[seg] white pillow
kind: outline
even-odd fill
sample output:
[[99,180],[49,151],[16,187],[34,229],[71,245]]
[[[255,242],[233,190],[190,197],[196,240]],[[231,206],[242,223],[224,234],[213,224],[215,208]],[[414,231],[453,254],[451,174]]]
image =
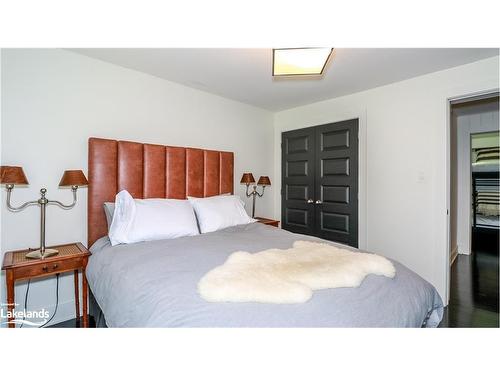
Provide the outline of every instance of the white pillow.
[[103,205],[104,210],[106,218],[108,229],[108,233],[112,222],[113,216],[114,215],[115,203],[113,202],[105,202]]
[[[109,232],[113,217],[115,208],[115,203],[113,202],[105,202],[103,205],[107,223],[108,231]],[[232,194],[230,193],[225,193],[220,195],[227,196]],[[245,202],[242,201],[242,202],[245,207]]]
[[134,199],[127,191],[123,190],[116,195],[115,204],[115,208],[108,236],[109,236],[112,246],[122,243],[133,243],[137,242],[176,238],[186,236],[191,236],[199,234],[195,215],[192,206],[187,200],[165,199]]
[[244,205],[240,197],[232,195],[219,195],[214,197],[200,198],[188,197],[189,202],[191,203],[195,211],[201,233],[213,232],[222,229],[233,226],[256,222],[256,220],[251,218],[244,209]]

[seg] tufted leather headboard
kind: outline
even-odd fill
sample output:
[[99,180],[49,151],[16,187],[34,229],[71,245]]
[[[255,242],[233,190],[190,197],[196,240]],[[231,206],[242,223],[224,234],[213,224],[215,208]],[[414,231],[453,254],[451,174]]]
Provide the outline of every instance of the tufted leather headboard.
[[204,197],[227,193],[233,193],[233,174],[234,156],[232,152],[213,151],[192,148],[174,147],[95,138],[90,138],[88,146],[88,173],[89,179],[88,202],[88,244],[89,248],[97,239],[107,234],[107,225],[103,207],[104,202],[114,202],[115,196],[118,192],[125,189],[135,198],[161,198],[184,199],[188,196]]

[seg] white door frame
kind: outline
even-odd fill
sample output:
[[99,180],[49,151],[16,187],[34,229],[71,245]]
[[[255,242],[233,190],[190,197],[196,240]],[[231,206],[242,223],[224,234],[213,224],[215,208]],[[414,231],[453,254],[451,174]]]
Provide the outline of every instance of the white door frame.
[[487,90],[472,93],[468,93],[455,96],[448,97],[446,101],[446,182],[446,190],[447,220],[446,227],[447,231],[445,272],[447,289],[446,288],[445,305],[448,304],[450,293],[450,274],[451,234],[451,227],[450,223],[451,217],[450,213],[451,203],[451,187],[450,183],[451,171],[451,111],[451,107],[452,103],[462,102],[466,102],[494,96],[499,94],[499,88]]

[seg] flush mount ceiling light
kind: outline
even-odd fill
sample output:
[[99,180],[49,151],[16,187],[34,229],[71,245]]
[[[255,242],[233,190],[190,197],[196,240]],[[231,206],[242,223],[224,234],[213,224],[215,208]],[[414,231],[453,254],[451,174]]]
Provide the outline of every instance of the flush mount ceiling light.
[[285,48],[281,49],[273,49],[273,76],[284,76],[307,75],[321,75],[323,72],[329,57],[334,49],[332,48]]

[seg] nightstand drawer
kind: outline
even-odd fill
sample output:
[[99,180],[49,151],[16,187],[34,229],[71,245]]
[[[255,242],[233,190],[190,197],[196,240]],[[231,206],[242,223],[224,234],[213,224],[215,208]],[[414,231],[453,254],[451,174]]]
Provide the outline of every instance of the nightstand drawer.
[[14,270],[16,279],[22,279],[42,276],[46,275],[50,275],[58,273],[68,272],[74,270],[83,266],[82,261],[79,257],[75,259],[72,259],[53,261],[38,264],[31,267],[22,267]]

